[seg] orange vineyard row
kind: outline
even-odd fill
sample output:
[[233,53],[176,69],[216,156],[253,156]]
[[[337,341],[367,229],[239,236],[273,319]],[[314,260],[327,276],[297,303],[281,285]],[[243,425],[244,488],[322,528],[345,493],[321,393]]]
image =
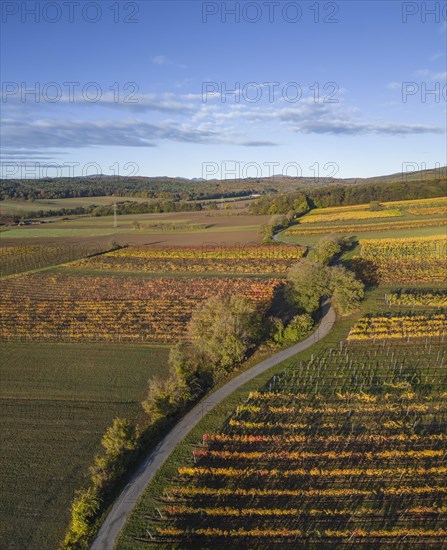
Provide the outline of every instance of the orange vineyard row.
[[30,339],[59,340],[156,341],[171,341],[184,336],[187,323],[196,305],[212,296],[238,292],[259,303],[264,308],[268,306],[280,281],[254,278],[214,279],[134,279],[123,277],[92,277],[34,274],[1,281],[0,287],[2,294],[2,309],[0,320],[2,338],[26,337]]
[[174,272],[197,273],[282,274],[305,253],[306,247],[280,245],[276,246],[261,246],[231,247],[207,246],[201,247],[130,247],[71,264],[70,268],[75,267],[102,270],[109,270],[129,272],[140,272],[163,273]]

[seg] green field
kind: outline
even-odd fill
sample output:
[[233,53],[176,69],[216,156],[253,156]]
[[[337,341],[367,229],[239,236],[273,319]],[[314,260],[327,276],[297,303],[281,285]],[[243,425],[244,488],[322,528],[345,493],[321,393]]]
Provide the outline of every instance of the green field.
[[8,200],[0,201],[0,215],[20,214],[25,212],[34,212],[40,210],[59,210],[63,208],[69,208],[87,207],[93,205],[109,205],[118,202],[128,201],[139,202],[151,202],[151,199],[135,197],[123,197],[101,196],[95,197],[84,197],[57,199],[37,199],[34,201]]
[[69,518],[69,509],[75,491],[84,485],[95,453],[99,451],[101,437],[114,418],[120,416],[135,419],[141,414],[140,402],[144,397],[149,377],[165,375],[168,349],[164,347],[152,347],[141,345],[67,344],[24,344],[1,343],[2,363],[1,405],[2,421],[2,455],[3,463],[1,477],[2,497],[0,513],[2,529],[0,534],[4,548],[39,550],[56,548],[63,537]]
[[[63,208],[72,209],[80,207],[86,207],[94,205],[103,206],[125,201],[138,202],[153,202],[156,200],[151,198],[128,196],[112,196],[79,197],[75,198],[51,199],[36,199],[35,201],[13,200],[6,200],[0,201],[0,215],[8,215],[19,214],[41,210],[59,210]],[[244,206],[255,199],[245,196],[237,197],[211,199],[206,199],[206,202],[221,204],[243,202]],[[187,202],[203,202],[205,199],[198,199]]]
[[27,227],[16,227],[12,229],[3,230],[1,233],[5,237],[18,240],[21,239],[36,238],[43,239],[83,237],[82,238],[106,236],[110,236],[121,233],[128,233],[129,229],[109,227],[111,228],[86,228],[82,227],[76,228],[68,228],[62,227],[56,223],[50,227],[46,225],[45,226]]
[[[120,215],[117,219],[117,223],[118,227],[122,226],[131,227],[131,223],[134,221],[141,221],[149,226],[161,223],[166,224],[181,224],[190,222],[191,218],[175,218],[163,217],[166,215],[154,214],[131,214],[127,215]],[[63,222],[64,226],[70,227],[85,226],[113,226],[114,221],[112,216],[100,216],[96,217],[82,217],[70,219]]]
[[[172,232],[171,230],[155,229],[148,229],[134,230],[130,227],[113,227],[113,223],[110,221],[110,228],[94,227],[83,227],[81,223],[77,228],[62,226],[63,222],[55,222],[52,226],[20,227],[4,230],[1,232],[5,237],[14,239],[43,238],[61,238],[111,236],[125,234],[131,237],[135,235],[161,235]],[[202,234],[206,235],[215,233],[228,232],[232,232],[237,233],[245,231],[255,231],[260,227],[256,225],[239,225],[241,226],[221,227],[209,227],[199,230],[189,230],[185,232],[188,234]],[[177,230],[180,234],[185,231]]]

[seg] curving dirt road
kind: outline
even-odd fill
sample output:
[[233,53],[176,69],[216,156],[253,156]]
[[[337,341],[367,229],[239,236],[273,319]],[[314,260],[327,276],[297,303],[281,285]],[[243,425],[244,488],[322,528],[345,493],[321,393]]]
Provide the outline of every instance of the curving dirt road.
[[326,336],[335,324],[336,314],[328,301],[323,306],[323,315],[320,323],[315,332],[303,341],[276,354],[238,375],[198,404],[171,430],[148,456],[115,502],[111,510],[101,527],[92,545],[90,550],[113,550],[116,541],[126,521],[147,485],[175,448],[200,421],[207,414],[233,392],[265,371],[303,351]]

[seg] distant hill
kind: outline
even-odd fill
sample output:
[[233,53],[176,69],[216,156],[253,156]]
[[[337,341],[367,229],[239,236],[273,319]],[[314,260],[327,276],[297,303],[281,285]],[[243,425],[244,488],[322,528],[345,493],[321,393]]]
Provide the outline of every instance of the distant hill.
[[175,178],[163,176],[157,177],[132,177],[103,175],[67,178],[23,179],[0,179],[0,200],[9,199],[21,199],[25,200],[104,196],[128,196],[174,200],[202,200],[224,197],[249,196],[253,194],[281,194],[313,188],[340,186],[364,186],[370,184],[405,184],[418,182],[421,184],[434,185],[432,197],[439,195],[439,186],[446,182],[447,167],[407,173],[398,173],[367,178],[330,178],[290,177],[279,174],[271,177],[224,180],[204,180],[200,178],[189,179],[180,177]]

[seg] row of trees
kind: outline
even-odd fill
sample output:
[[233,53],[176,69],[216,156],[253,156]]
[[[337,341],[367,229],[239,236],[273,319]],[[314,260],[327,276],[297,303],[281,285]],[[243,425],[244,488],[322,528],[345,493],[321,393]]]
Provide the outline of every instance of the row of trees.
[[356,278],[354,273],[341,266],[330,266],[305,258],[299,265],[291,269],[288,276],[290,283],[290,297],[298,307],[309,313],[314,313],[319,307],[322,299],[331,298],[334,306],[339,314],[348,315],[357,309],[364,295],[364,285]]
[[340,265],[335,265],[340,255],[353,245],[350,239],[343,236],[339,237],[331,235],[323,237],[315,246],[307,256],[289,270],[288,275],[289,284],[288,288],[289,298],[300,310],[314,315],[320,306],[322,299],[331,298],[336,311],[341,315],[349,315],[357,309],[364,296],[364,284],[358,280],[353,272]]
[[307,204],[308,208],[319,208],[335,206],[342,206],[373,203],[377,204],[381,201],[392,201],[439,197],[445,196],[447,192],[447,179],[444,175],[424,181],[392,182],[370,183],[358,185],[330,185],[309,187],[297,192],[270,196],[266,195],[260,198],[249,207],[253,214],[271,215],[286,214],[291,211],[298,215],[303,213],[303,205]]
[[247,353],[262,337],[264,332],[263,317],[258,305],[244,296],[234,295],[212,298],[194,312],[189,325],[190,346],[180,342],[171,349],[169,359],[169,373],[165,379],[154,378],[149,381],[148,394],[142,405],[146,415],[143,425],[135,427],[125,419],[117,418],[102,439],[103,453],[95,457],[94,463],[90,470],[91,478],[90,487],[78,493],[72,505],[70,525],[64,542],[65,549],[86,549],[102,513],[113,495],[114,491],[146,446],[150,435],[160,437],[169,425],[210,388],[223,379],[243,361]]
[[238,295],[220,297],[213,297],[194,311],[189,326],[190,344],[180,343],[172,348],[169,356],[170,370],[169,376],[165,380],[155,379],[151,380],[147,399],[142,403],[152,422],[176,414],[216,384],[226,378],[244,359],[248,351],[260,341],[264,332],[263,317],[257,305],[246,297]]
[[447,183],[446,168],[406,174],[398,174],[381,178],[375,178],[371,181],[333,179],[293,178],[272,177],[268,178],[243,178],[219,180],[209,180],[162,177],[108,176],[67,177],[31,179],[0,179],[0,200],[14,199],[27,200],[105,196],[138,197],[165,200],[204,200],[260,194],[264,195],[253,208],[253,213],[266,214],[284,214],[291,209],[296,209],[293,203],[304,196],[312,202],[312,207],[334,206],[367,203],[374,201],[387,201],[445,196]]
[[[149,202],[125,201],[120,202],[116,202],[116,214],[121,215],[152,213],[179,212],[188,211],[201,211],[203,208],[201,202],[192,202],[180,201],[176,202],[171,200],[156,200]],[[108,205],[96,206],[91,206],[86,208],[86,214],[88,214],[96,217],[103,216],[109,216],[114,215],[115,207],[112,203]]]
[[[261,226],[259,230],[264,239],[264,242],[270,242],[275,234],[277,232],[287,228],[293,223],[293,220],[303,215],[309,211],[310,207],[305,197],[303,200],[299,199],[294,200],[288,207],[286,214],[277,214],[275,211],[268,223]],[[272,214],[270,207],[267,213]],[[273,210],[277,210],[277,205],[275,205]],[[284,208],[286,208],[287,204],[283,204]],[[286,194],[282,197],[286,198]],[[253,213],[254,209],[252,209]]]
[[0,200],[11,199],[29,200],[70,198],[104,196],[138,197],[152,199],[187,200],[218,199],[222,197],[228,198],[240,196],[248,196],[254,193],[264,192],[271,189],[261,182],[254,179],[242,179],[221,181],[217,180],[205,181],[200,179],[190,180],[184,178],[119,176],[92,175],[87,177],[68,177],[31,179],[0,179]]
[[93,465],[90,469],[91,483],[89,487],[79,492],[73,502],[71,509],[71,521],[63,545],[64,549],[88,549],[88,542],[95,529],[104,508],[104,503],[110,499],[116,481],[124,476],[131,465],[135,463],[141,441],[140,429],[127,420],[120,418],[116,418],[106,432],[102,439],[103,454],[95,456]]

